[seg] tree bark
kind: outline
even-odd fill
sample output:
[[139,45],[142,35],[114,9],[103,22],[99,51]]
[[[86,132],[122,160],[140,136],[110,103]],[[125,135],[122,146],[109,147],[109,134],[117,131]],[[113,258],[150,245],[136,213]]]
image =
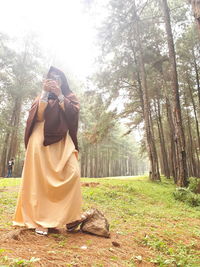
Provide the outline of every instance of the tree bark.
[[194,51],[194,47],[192,50],[192,53],[194,62],[194,66],[196,79],[197,87],[198,98],[199,104],[199,109],[200,107],[200,89],[199,76],[197,64],[195,55]]
[[174,141],[175,133],[174,125],[172,115],[172,111],[169,99],[166,96],[166,104],[167,118],[169,127],[169,131],[170,147],[169,157],[170,167],[170,172],[174,180],[175,184],[177,184],[177,168],[178,162],[177,164],[176,142]]
[[161,154],[163,165],[164,172],[163,174],[168,178],[170,178],[170,173],[168,161],[166,149],[165,142],[164,133],[163,128],[161,115],[160,108],[160,104],[158,98],[157,101],[155,103],[155,110],[157,114],[157,122],[159,137],[160,140]]
[[13,111],[14,117],[12,122],[11,122],[12,127],[10,135],[10,142],[8,152],[8,159],[15,158],[17,152],[18,136],[18,131],[19,127],[20,119],[21,110],[22,102],[20,98],[16,98],[14,107]]
[[188,87],[189,93],[191,98],[194,114],[195,118],[196,130],[197,136],[197,140],[199,151],[200,149],[200,135],[199,126],[199,122],[197,116],[197,112],[195,103],[193,95],[193,93],[190,83],[189,77],[187,77]]
[[149,100],[148,91],[144,61],[143,55],[142,44],[140,37],[139,17],[138,17],[135,4],[135,1],[133,1],[133,14],[135,21],[135,36],[137,44],[138,54],[139,66],[141,78],[141,84],[143,93],[144,113],[145,132],[146,134],[146,141],[149,159],[150,163],[150,167],[149,178],[153,181],[160,180],[160,175],[158,167],[158,162],[157,153],[154,140],[150,122],[150,111]]
[[190,2],[192,6],[193,12],[195,18],[196,24],[197,22],[197,27],[199,35],[200,37],[200,1],[198,0],[189,0],[189,2]]
[[182,119],[180,103],[179,90],[178,79],[176,63],[176,60],[174,44],[172,32],[171,25],[169,10],[167,0],[161,0],[164,17],[166,31],[167,35],[167,39],[169,52],[169,59],[171,71],[172,78],[172,82],[173,104],[173,108],[174,122],[176,134],[176,139],[178,151],[178,177],[177,175],[178,180],[177,182],[178,186],[183,187],[187,186],[188,182],[187,180],[188,176],[187,171],[186,157],[185,140],[184,132],[182,123]]
[[7,155],[8,145],[10,134],[10,132],[7,132],[5,136],[4,143],[1,156],[1,177],[5,177],[6,173],[6,170],[8,158]]
[[188,131],[187,137],[188,141],[187,144],[188,150],[187,148],[188,154],[188,172],[189,176],[191,176],[196,177],[197,173],[197,170],[194,157],[194,150],[193,152],[194,147],[191,128],[191,121],[187,106],[187,102],[185,94],[184,93],[184,98],[186,109],[187,127],[187,133]]

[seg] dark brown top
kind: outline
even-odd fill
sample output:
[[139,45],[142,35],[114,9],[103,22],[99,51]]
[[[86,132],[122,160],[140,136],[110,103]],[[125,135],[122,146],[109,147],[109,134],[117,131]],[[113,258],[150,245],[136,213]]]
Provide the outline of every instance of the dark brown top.
[[[51,101],[47,106],[44,113],[44,143],[43,141],[44,146],[50,145],[59,141],[66,136],[68,130],[76,149],[78,150],[77,132],[78,128],[79,108],[79,103],[77,99],[74,94],[71,92],[65,96],[64,101],[64,111],[61,107],[58,99]],[[36,122],[37,113],[39,102],[39,97],[34,102],[29,112],[29,115],[27,121],[25,132],[25,146],[27,149],[28,142],[33,130],[34,126]]]

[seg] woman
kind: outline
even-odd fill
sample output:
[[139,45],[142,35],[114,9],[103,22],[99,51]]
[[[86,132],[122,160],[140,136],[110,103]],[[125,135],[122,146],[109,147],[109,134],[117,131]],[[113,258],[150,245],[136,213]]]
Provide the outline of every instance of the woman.
[[48,228],[55,228],[66,224],[70,226],[76,225],[81,219],[81,208],[82,200],[80,184],[80,177],[78,161],[78,153],[77,132],[78,124],[79,104],[75,96],[69,88],[66,78],[63,72],[53,67],[51,67],[47,76],[48,79],[44,82],[42,93],[40,97],[36,99],[31,108],[27,122],[25,133],[25,143],[26,149],[25,161],[22,176],[22,182],[18,199],[16,210],[14,217],[14,225],[25,226],[29,228],[35,228],[36,233],[44,235],[48,234]]

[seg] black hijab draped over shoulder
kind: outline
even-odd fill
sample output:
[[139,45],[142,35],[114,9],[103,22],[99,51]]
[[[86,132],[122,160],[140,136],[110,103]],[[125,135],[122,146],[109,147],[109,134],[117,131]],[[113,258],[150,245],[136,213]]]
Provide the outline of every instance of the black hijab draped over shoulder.
[[[64,96],[64,111],[61,107],[57,98],[51,101],[47,106],[44,113],[44,140],[43,145],[47,146],[57,142],[63,139],[66,135],[68,130],[76,149],[78,150],[77,133],[78,128],[79,108],[79,103],[76,97],[70,89],[65,75],[62,71],[54,67],[51,67],[48,73],[54,72],[60,76],[62,82],[61,89]],[[34,126],[36,122],[38,106],[39,106],[39,96],[34,102],[30,110],[26,125],[25,134],[25,146],[27,149],[28,142],[33,130]]]

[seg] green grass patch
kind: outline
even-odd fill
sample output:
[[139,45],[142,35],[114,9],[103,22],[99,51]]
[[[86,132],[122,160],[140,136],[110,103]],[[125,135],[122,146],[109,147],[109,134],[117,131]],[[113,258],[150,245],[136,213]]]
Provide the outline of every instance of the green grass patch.
[[30,258],[30,260],[23,259],[19,258],[16,258],[14,259],[7,256],[2,256],[4,257],[0,257],[0,264],[1,264],[0,266],[3,267],[11,266],[12,267],[30,267],[34,266],[34,263],[40,261],[40,258],[36,258],[34,257]]

